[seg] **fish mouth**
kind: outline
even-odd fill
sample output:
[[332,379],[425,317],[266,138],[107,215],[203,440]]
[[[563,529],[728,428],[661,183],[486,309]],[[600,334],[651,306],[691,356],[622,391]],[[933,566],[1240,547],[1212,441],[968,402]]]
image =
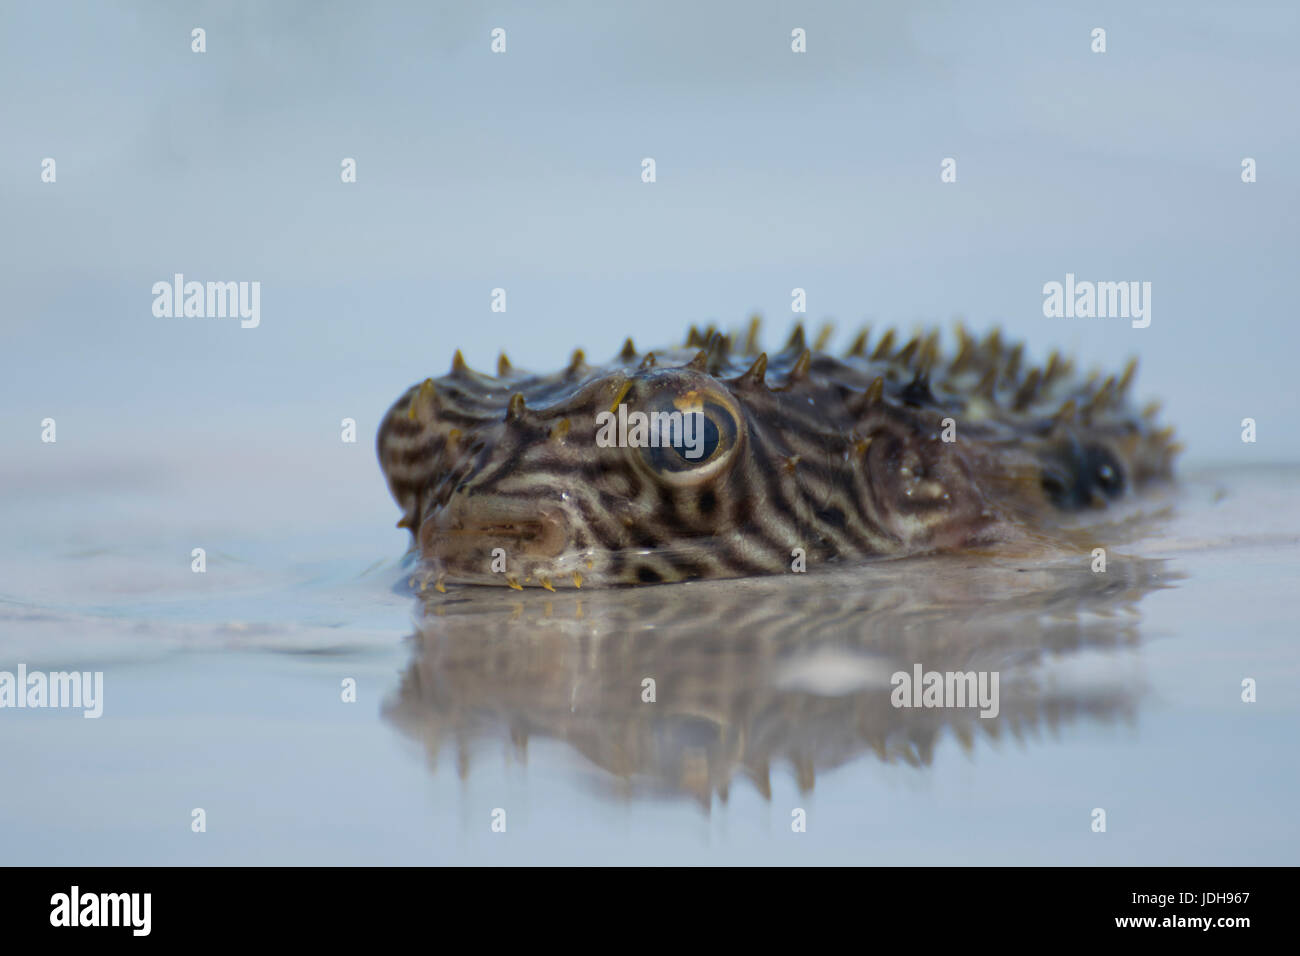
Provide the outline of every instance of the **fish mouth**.
[[477,526],[443,529],[439,534],[450,537],[469,535],[476,536],[496,537],[531,542],[541,537],[545,527],[542,522],[533,521],[486,523]]
[[558,510],[539,507],[527,502],[478,502],[467,498],[453,501],[431,513],[420,527],[419,542],[422,555],[449,573],[475,579],[498,576],[502,558],[507,566],[518,567],[521,562],[559,557],[565,550],[569,539],[569,523]]

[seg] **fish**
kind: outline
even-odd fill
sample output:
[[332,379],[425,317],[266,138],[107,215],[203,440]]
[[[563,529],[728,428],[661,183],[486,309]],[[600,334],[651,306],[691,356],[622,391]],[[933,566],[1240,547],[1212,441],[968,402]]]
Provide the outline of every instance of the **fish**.
[[832,565],[930,553],[987,553],[1037,543],[1173,479],[1173,460],[1181,449],[1155,403],[1139,409],[1130,397],[1138,363],[1132,359],[1117,375],[1081,374],[1058,352],[1031,366],[1023,343],[1005,341],[997,328],[979,340],[959,325],[947,350],[936,328],[904,340],[891,328],[872,341],[864,328],[840,355],[828,352],[829,327],[810,344],[800,323],[780,350],[762,351],[756,318],[742,334],[691,327],[683,344],[641,353],[629,338],[611,362],[590,365],[579,349],[566,367],[548,375],[522,371],[502,354],[495,375],[470,369],[458,349],[447,374],[412,385],[391,406],[377,430],[377,459],[420,559],[419,586],[484,585],[546,589],[608,587],[811,572]]

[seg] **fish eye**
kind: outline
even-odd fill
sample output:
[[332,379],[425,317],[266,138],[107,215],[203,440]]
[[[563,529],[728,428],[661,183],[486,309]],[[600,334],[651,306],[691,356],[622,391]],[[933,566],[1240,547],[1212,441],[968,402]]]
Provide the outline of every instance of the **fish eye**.
[[739,418],[727,398],[697,389],[681,393],[664,390],[638,406],[638,410],[647,415],[645,440],[634,449],[641,464],[661,481],[676,485],[692,485],[713,477],[726,468],[733,456],[740,432]]
[[659,452],[654,463],[658,466],[677,469],[692,468],[708,463],[716,454],[722,442],[722,433],[718,426],[716,417],[711,418],[704,412],[687,412],[682,419],[685,427],[688,415],[692,425],[683,429],[690,437],[690,441],[674,441],[675,436],[670,433],[667,445],[661,439],[660,448],[650,450]]

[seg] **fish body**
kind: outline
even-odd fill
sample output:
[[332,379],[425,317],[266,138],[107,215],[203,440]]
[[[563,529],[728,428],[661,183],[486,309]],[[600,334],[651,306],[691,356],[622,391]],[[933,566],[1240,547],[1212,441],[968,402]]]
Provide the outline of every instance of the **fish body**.
[[457,352],[449,374],[409,387],[388,411],[377,434],[380,465],[423,559],[424,579],[440,589],[452,583],[557,589],[803,572],[846,560],[992,547],[1027,534],[1046,533],[1068,518],[1097,511],[1172,476],[1173,430],[1156,428],[1157,408],[1136,411],[1129,398],[1136,363],[1115,377],[1081,376],[1055,352],[1039,367],[1029,367],[1021,344],[1004,344],[998,331],[979,341],[960,329],[946,354],[935,331],[900,344],[891,330],[872,345],[864,331],[840,356],[824,351],[826,334],[810,347],[800,326],[779,352],[760,352],[755,321],[745,337],[692,329],[684,345],[640,353],[630,340],[612,362],[594,367],[577,351],[568,367],[548,376],[520,371],[502,357],[495,376],[471,370]]

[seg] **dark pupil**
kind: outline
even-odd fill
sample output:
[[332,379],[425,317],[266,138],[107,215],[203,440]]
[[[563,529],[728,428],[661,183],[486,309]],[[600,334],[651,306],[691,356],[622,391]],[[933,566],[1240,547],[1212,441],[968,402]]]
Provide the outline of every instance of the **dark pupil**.
[[710,460],[717,448],[721,437],[718,428],[712,419],[705,415],[701,414],[696,416],[694,426],[698,432],[692,436],[693,441],[687,442],[684,434],[682,444],[671,444],[670,449],[686,465],[701,465]]

